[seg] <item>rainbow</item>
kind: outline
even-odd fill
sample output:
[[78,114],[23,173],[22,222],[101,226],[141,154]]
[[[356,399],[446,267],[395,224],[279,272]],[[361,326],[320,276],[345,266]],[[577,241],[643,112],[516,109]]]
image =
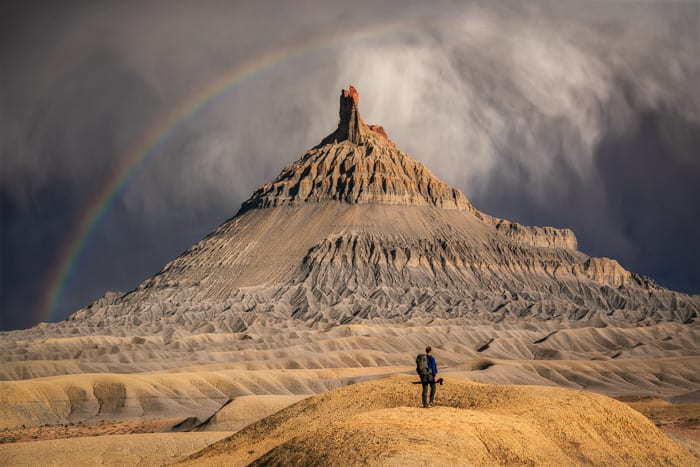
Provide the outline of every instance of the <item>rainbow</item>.
[[311,53],[331,48],[335,45],[373,36],[378,32],[387,33],[398,27],[399,23],[385,23],[376,26],[347,33],[317,36],[267,51],[233,66],[183,99],[167,113],[153,123],[150,127],[124,155],[120,157],[112,176],[104,183],[104,187],[83,210],[73,228],[67,236],[50,268],[38,302],[35,322],[52,321],[68,284],[91,237],[113,203],[126,188],[130,180],[147,159],[158,151],[155,151],[176,129],[218,97],[224,95],[260,74]]

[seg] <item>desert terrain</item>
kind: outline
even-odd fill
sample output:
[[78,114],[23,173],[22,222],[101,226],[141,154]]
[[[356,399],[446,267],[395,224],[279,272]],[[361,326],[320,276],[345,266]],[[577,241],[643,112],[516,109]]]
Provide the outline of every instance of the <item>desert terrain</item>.
[[[377,401],[367,406],[381,413],[367,417],[372,420],[404,422],[427,417],[420,413],[420,385],[411,385],[414,355],[425,341],[432,343],[446,384],[438,389],[439,407],[427,410],[429,419],[442,420],[447,425],[465,423],[464,439],[475,436],[472,425],[460,419],[462,406],[451,400],[458,388],[469,388],[470,396],[482,401],[495,391],[525,391],[550,410],[587,412],[579,406],[558,409],[547,388],[569,388],[555,393],[564,397],[594,397],[602,406],[627,407],[641,415],[628,423],[673,441],[689,455],[699,455],[700,359],[687,353],[698,345],[687,325],[669,324],[628,329],[595,327],[568,328],[554,332],[537,327],[456,323],[436,319],[428,323],[415,322],[397,331],[395,324],[338,325],[327,330],[296,329],[296,338],[272,339],[275,332],[252,339],[236,334],[202,335],[199,340],[183,339],[172,361],[154,359],[154,350],[137,350],[132,338],[123,339],[119,352],[105,354],[88,372],[73,367],[72,374],[56,374],[58,368],[65,372],[69,362],[49,359],[34,367],[42,376],[9,379],[9,368],[28,367],[28,362],[15,366],[4,363],[5,373],[0,400],[2,428],[0,432],[0,456],[8,465],[31,465],[39,458],[48,465],[114,465],[121,464],[162,465],[184,458],[263,419],[284,408],[317,395],[373,381]],[[527,420],[518,412],[510,412],[510,419],[497,421],[489,414],[479,414],[482,423],[497,431]],[[206,341],[213,356],[231,355],[231,362],[194,363],[204,351],[196,343]],[[566,453],[567,463],[610,463],[615,459],[580,457]],[[509,395],[501,395],[502,407],[496,407],[504,416],[514,409]],[[546,459],[524,451],[517,455],[522,462],[541,462]],[[530,402],[519,408],[533,416],[545,409]],[[430,432],[427,426],[407,426],[404,434]],[[390,460],[376,452],[368,455],[377,466]],[[476,457],[465,458],[508,464],[508,458]],[[434,454],[435,464],[451,463],[455,458]],[[233,457],[222,464],[237,465],[254,459]],[[683,351],[676,356],[668,355],[672,341]],[[688,457],[678,457],[669,464],[690,465]],[[455,453],[447,444],[438,444],[435,450]],[[92,338],[99,348],[105,348],[107,339]],[[367,400],[358,388],[356,405]],[[383,379],[393,374],[410,374],[399,379]],[[287,452],[276,447],[280,459],[287,459]],[[393,452],[400,463],[401,442]],[[640,352],[640,340],[646,341],[647,353]],[[325,463],[327,454],[318,453],[318,463]],[[405,451],[406,461],[418,454]],[[389,429],[387,424],[375,428],[379,431]],[[159,362],[165,369],[152,369]],[[593,392],[611,397],[596,397]],[[433,432],[447,433],[438,427]]]
[[[456,189],[445,184],[391,142],[382,127],[365,124],[358,112],[359,95],[353,87],[341,93],[338,128],[252,195],[236,215],[129,293],[111,292],[59,323],[42,323],[30,329],[0,333],[0,463],[6,465],[168,465],[174,463],[213,465],[307,465],[492,464],[699,465],[700,355],[700,297],[671,291],[607,258],[593,258],[578,250],[575,234],[567,229],[521,225],[480,212]],[[439,387],[437,407],[419,409],[420,385],[413,385],[415,355],[431,345],[446,385]]]

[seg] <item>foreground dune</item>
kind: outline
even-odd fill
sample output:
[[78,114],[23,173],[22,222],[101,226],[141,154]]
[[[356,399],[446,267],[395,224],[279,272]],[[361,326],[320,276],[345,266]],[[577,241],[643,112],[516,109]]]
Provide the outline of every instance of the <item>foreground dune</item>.
[[497,386],[451,381],[439,388],[438,406],[430,409],[419,408],[419,386],[412,385],[412,377],[400,376],[352,385],[306,399],[198,452],[183,463],[190,465],[369,465],[539,464],[562,465],[582,464],[611,465],[696,465],[698,460],[661,433],[648,419],[624,404],[600,395],[560,388],[520,386]]

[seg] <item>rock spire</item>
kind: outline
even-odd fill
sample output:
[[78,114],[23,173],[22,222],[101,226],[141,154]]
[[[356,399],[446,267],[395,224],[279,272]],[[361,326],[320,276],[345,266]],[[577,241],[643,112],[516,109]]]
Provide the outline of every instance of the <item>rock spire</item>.
[[363,142],[362,133],[364,133],[364,124],[358,110],[359,99],[359,95],[355,87],[351,85],[347,91],[345,89],[341,90],[339,111],[340,121],[338,126],[339,140],[347,140],[356,144],[360,144]]
[[383,127],[378,125],[368,125],[364,123],[359,111],[359,94],[357,90],[354,86],[350,85],[348,90],[342,89],[340,95],[339,115],[340,119],[337,130],[321,141],[320,146],[332,143],[339,143],[344,141],[348,141],[357,145],[363,145],[378,135],[382,142],[394,147],[396,146],[388,137]]

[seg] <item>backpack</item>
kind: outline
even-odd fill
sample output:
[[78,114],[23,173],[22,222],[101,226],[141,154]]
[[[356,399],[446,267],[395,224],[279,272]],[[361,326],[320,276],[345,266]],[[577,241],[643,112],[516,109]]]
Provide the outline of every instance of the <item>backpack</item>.
[[428,359],[426,354],[419,354],[416,358],[416,370],[419,376],[425,376],[430,375],[430,370],[428,366]]

